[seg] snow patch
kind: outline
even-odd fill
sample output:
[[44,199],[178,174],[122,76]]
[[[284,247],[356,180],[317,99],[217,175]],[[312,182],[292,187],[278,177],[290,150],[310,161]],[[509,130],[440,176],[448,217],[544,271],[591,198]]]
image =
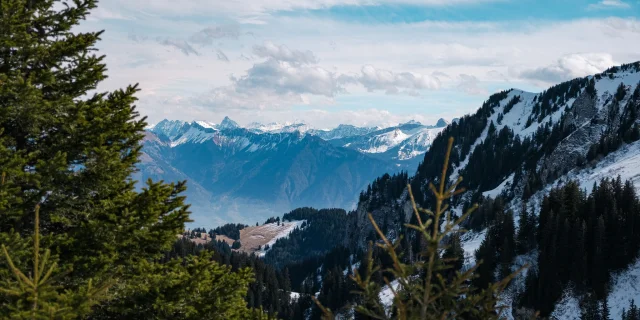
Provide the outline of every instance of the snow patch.
[[[261,250],[255,253],[260,257],[264,257],[266,253],[270,248],[272,246],[276,243],[276,241],[282,238],[286,237],[295,229],[300,227],[306,220],[300,220],[302,221],[282,222],[287,228],[280,231],[279,233],[263,246]],[[275,230],[282,228],[277,223],[272,223],[262,226],[267,228],[264,230],[270,230],[268,229]],[[268,246],[269,249],[263,249]]]
[[503,181],[499,186],[492,190],[487,191],[483,192],[483,196],[488,197],[495,198],[500,195],[505,188],[506,187],[510,187],[513,181],[514,175],[515,174],[511,174],[508,178]]
[[611,290],[609,294],[608,301],[611,316],[613,320],[621,319],[622,311],[624,309],[628,310],[630,300],[632,299],[636,302],[636,306],[640,300],[640,259],[638,259],[629,267],[625,270],[612,276],[611,283]]
[[470,232],[464,233],[461,237],[461,241],[464,252],[464,260],[465,258],[464,268],[467,269],[475,265],[476,263],[475,257],[475,253],[480,246],[486,235],[486,230],[479,232]]
[[570,289],[566,289],[563,294],[562,298],[556,305],[551,315],[551,319],[564,320],[580,320],[581,316],[581,311],[578,299],[573,295]]
[[393,292],[391,289],[392,287],[394,291],[398,292],[398,291],[400,284],[397,280],[393,280],[395,281],[390,282],[391,288],[387,285],[383,286],[379,294],[379,298],[381,303],[385,308],[385,313],[390,316],[391,308],[391,307],[393,303],[394,296]]

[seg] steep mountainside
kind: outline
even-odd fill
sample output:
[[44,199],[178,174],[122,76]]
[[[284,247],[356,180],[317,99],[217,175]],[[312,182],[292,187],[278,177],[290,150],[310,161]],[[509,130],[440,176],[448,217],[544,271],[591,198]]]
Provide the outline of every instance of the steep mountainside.
[[[601,178],[614,178],[619,175],[624,179],[629,179],[636,189],[640,187],[640,172],[637,168],[637,151],[640,146],[640,63],[611,68],[603,73],[562,83],[538,94],[515,90],[504,91],[491,96],[475,114],[463,117],[443,130],[443,134],[436,138],[410,183],[418,201],[422,206],[430,206],[431,200],[427,186],[428,182],[437,182],[441,169],[447,137],[451,136],[456,139],[449,174],[452,183],[460,175],[464,177],[462,185],[468,189],[453,205],[456,214],[473,202],[482,201],[484,196],[501,197],[506,209],[511,209],[516,222],[525,202],[536,216],[552,187],[562,185],[575,179],[588,196],[595,183],[601,184]],[[355,246],[364,248],[364,240],[371,230],[365,215],[371,211],[377,221],[388,221],[389,233],[404,232],[400,224],[412,218],[406,192],[397,197],[389,197],[379,192],[362,197],[352,221],[352,230],[359,226],[359,230],[349,237]],[[530,292],[535,287],[527,286],[522,277],[512,296],[506,297],[517,307],[523,306],[540,310],[546,316],[557,302],[554,291],[547,291],[544,299],[530,298],[524,302],[515,291]],[[475,243],[462,243],[471,258],[478,247],[477,236],[484,237],[488,233],[481,231],[494,225],[493,219],[485,218],[468,221],[467,226],[476,231],[465,238]],[[533,252],[541,258],[531,260],[535,271],[550,256],[548,252],[536,246]],[[581,290],[569,294],[580,302],[587,298]],[[597,289],[601,284],[587,284],[595,290],[598,299],[603,299]],[[536,272],[533,277],[548,277],[543,269]],[[624,261],[637,257],[638,252],[629,252]],[[537,228],[551,228],[539,220]],[[535,290],[549,290],[546,286]],[[607,231],[609,220],[605,217]],[[610,290],[621,291],[614,286]],[[618,313],[613,319],[621,319]],[[586,229],[587,236],[593,231]],[[587,221],[587,229],[592,225]],[[617,302],[616,309],[621,310]]]

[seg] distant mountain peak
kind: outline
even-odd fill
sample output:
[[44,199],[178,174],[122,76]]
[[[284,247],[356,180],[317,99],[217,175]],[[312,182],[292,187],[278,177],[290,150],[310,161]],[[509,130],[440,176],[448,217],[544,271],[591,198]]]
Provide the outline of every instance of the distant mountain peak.
[[421,125],[423,124],[418,121],[411,119],[413,120],[410,120],[404,123],[399,124],[401,125]]
[[220,128],[218,129],[233,129],[241,127],[236,123],[236,122],[232,120],[227,116],[225,116],[225,117],[222,121],[218,127]]
[[435,126],[438,128],[445,127],[449,124],[449,122],[442,118],[440,118],[437,122]]

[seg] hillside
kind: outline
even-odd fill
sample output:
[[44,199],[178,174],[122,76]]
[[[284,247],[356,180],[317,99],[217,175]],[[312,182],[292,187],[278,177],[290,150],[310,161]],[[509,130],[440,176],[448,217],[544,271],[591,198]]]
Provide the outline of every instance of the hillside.
[[[634,190],[640,189],[640,172],[637,167],[640,150],[640,62],[609,69],[602,73],[558,84],[540,93],[532,93],[514,89],[492,95],[475,114],[465,116],[446,127],[435,139],[415,174],[409,180],[419,205],[429,207],[433,203],[426,184],[438,181],[447,138],[454,137],[456,142],[449,174],[451,181],[462,175],[467,191],[451,203],[453,214],[459,214],[474,201],[483,205],[464,225],[472,232],[462,238],[467,266],[472,266],[478,258],[495,261],[495,267],[507,264],[512,270],[526,262],[532,263],[531,272],[522,274],[503,298],[510,308],[507,319],[528,310],[541,310],[543,317],[553,313],[559,319],[574,319],[576,311],[569,306],[577,300],[583,310],[588,303],[602,304],[608,301],[612,319],[621,319],[621,308],[629,308],[628,301],[636,297],[635,290],[619,279],[627,279],[635,274],[636,249],[627,248],[635,229],[640,219],[640,208],[634,205],[639,201]],[[404,234],[401,245],[410,257],[418,248],[412,242],[412,234],[402,226],[413,218],[406,190],[398,189],[405,177],[387,177],[373,182],[361,196],[357,209],[349,215],[349,225],[343,243],[353,254],[365,249],[372,230],[365,215],[370,212],[392,240]],[[553,254],[561,248],[572,254],[581,250],[570,245],[580,242],[574,238],[582,224],[586,239],[584,258],[585,274],[607,280],[592,281],[566,272],[580,267],[569,265],[578,258],[563,262]],[[503,234],[509,224],[513,224],[510,239],[494,238],[496,234]],[[561,216],[567,221],[548,224],[550,210],[553,217]],[[566,207],[577,207],[579,215],[567,215]],[[610,255],[600,247],[618,248],[619,253]],[[514,249],[517,236],[527,240]],[[486,279],[496,276],[494,270],[481,276]],[[502,250],[514,251],[511,257],[500,254]],[[596,206],[594,211],[585,206],[589,203]],[[546,285],[557,281],[558,287]],[[350,265],[350,261],[343,261],[341,265]],[[572,310],[569,317],[565,309]]]

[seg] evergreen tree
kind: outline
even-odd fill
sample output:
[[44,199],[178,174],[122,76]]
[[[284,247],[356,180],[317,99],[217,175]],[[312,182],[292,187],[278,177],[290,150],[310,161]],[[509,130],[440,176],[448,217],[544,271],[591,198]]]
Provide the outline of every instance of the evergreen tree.
[[464,250],[461,243],[460,237],[457,233],[451,236],[449,247],[448,245],[443,254],[443,259],[451,261],[452,265],[451,274],[462,269],[464,262]]
[[532,221],[529,216],[526,202],[522,206],[519,216],[518,225],[518,229],[516,243],[517,246],[516,251],[519,254],[525,254],[531,250],[535,244],[535,239],[529,238],[536,226],[530,224]]
[[593,294],[589,294],[582,300],[581,315],[580,320],[602,320],[601,316],[601,312],[597,300]]
[[144,319],[149,317],[163,319],[264,319],[260,312],[247,308],[245,298],[247,294],[247,288],[254,278],[253,273],[250,268],[244,268],[236,272],[231,272],[231,266],[223,266],[211,261],[211,252],[203,251],[198,256],[190,255],[184,259],[174,259],[167,263],[163,264],[144,262],[136,266],[136,277],[131,280],[131,285],[126,288],[123,296],[110,300],[106,309],[98,312],[98,319]]
[[626,319],[629,320],[638,320],[640,315],[637,307],[635,304],[634,300],[631,300],[629,309],[626,315]]
[[[145,310],[144,317],[161,318],[246,318],[248,310],[243,299],[252,274],[247,270],[234,274],[209,262],[209,255],[162,264],[160,260],[189,220],[189,212],[183,194],[187,183],[148,182],[138,191],[131,177],[139,160],[145,122],[135,110],[137,85],[110,92],[93,92],[107,75],[103,56],[97,56],[95,46],[103,32],[78,32],[77,26],[97,4],[97,0],[56,1],[50,0],[3,0],[0,4],[0,145],[0,168],[6,175],[0,207],[0,240],[4,245],[6,259],[0,262],[0,281],[10,285],[19,270],[37,270],[24,282],[52,281],[48,274],[42,275],[35,261],[56,262],[56,284],[49,293],[39,296],[37,305],[24,305],[24,296],[5,290],[0,292],[0,317],[9,318],[35,308],[61,302],[58,298],[72,292],[83,292],[88,297],[93,284],[114,283],[100,304],[92,308],[90,318],[108,314],[123,318],[120,313]],[[65,319],[85,316],[86,307],[74,310],[79,301],[67,301]],[[36,242],[35,256],[31,236],[37,224],[41,225],[43,237]],[[37,206],[41,208],[38,224],[34,220],[33,209]],[[50,250],[39,260],[39,245]],[[208,288],[198,297],[198,283]],[[218,291],[219,286],[227,286],[229,290]]]
[[608,299],[605,297],[602,302],[601,313],[600,311],[601,316],[601,320],[611,320],[609,307],[608,304]]

